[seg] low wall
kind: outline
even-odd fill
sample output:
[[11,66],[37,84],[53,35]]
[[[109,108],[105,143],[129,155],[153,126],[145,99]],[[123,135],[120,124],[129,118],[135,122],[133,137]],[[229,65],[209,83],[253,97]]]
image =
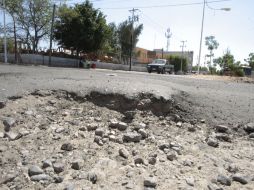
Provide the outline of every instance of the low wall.
[[[22,64],[41,65],[48,65],[49,61],[49,56],[40,55],[30,54],[22,54],[21,56]],[[51,57],[51,66],[60,67],[71,67],[75,68],[79,67],[79,60],[77,59],[64,58],[56,57]],[[96,68],[106,69],[115,70],[121,70],[128,71],[129,69],[129,65],[116,64],[110,63],[99,62],[95,62],[96,64]],[[145,72],[147,71],[145,66],[132,66],[132,71]],[[14,63],[15,58],[14,54],[8,54],[8,62],[10,63]],[[0,61],[3,62],[4,62],[4,54],[2,53],[0,53]]]

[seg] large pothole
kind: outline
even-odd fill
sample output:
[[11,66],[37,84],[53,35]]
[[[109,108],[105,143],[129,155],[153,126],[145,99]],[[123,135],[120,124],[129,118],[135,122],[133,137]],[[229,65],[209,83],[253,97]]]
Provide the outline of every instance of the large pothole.
[[[228,131],[212,132],[203,121],[196,120],[192,115],[173,100],[166,100],[162,98],[158,98],[150,94],[141,94],[135,98],[130,98],[117,94],[103,94],[96,92],[84,96],[65,91],[37,91],[29,95],[22,97],[12,97],[0,110],[1,119],[0,128],[0,189],[113,189],[210,189],[217,186],[226,189],[242,189],[243,185],[237,182],[236,174],[243,178],[248,183],[243,187],[250,190],[254,184],[252,180],[253,171],[254,143],[249,138],[233,139]],[[224,186],[221,181],[219,175],[226,177],[231,186]]]

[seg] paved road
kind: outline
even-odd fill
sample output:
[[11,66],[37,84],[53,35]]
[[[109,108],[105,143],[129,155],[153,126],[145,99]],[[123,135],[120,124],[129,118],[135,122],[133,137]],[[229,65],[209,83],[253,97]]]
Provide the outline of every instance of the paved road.
[[213,81],[189,78],[185,76],[163,75],[143,73],[105,70],[94,70],[59,68],[51,68],[39,66],[26,66],[0,65],[0,99],[5,99],[10,96],[21,95],[25,93],[34,91],[36,89],[62,89],[86,94],[92,91],[97,91],[107,93],[120,93],[129,96],[134,96],[142,92],[147,92],[167,98],[175,97],[175,99],[185,106],[193,109],[193,113],[199,118],[205,118],[209,121],[234,125],[238,123],[246,123],[254,120],[254,84],[240,83],[225,81]]

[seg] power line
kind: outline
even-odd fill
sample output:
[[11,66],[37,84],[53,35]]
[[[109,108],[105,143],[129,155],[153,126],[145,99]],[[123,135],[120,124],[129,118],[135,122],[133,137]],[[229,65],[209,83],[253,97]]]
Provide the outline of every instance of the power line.
[[[136,6],[136,8],[141,9],[155,8],[159,8],[174,7],[188,6],[195,5],[201,5],[204,3],[202,2],[196,2],[192,3],[185,3],[171,4],[159,5],[143,6]],[[107,7],[103,8],[100,9],[109,9],[113,10],[116,9],[114,10],[121,9],[131,9],[132,7]],[[231,1],[233,0],[216,0],[207,2],[208,3],[217,3]]]

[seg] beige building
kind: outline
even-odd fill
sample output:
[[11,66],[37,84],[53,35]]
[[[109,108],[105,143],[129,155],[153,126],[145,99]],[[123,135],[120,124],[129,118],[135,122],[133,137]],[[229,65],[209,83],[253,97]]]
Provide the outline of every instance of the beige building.
[[152,51],[142,48],[136,47],[135,50],[135,54],[134,63],[139,64],[147,64],[151,62],[155,59],[159,59],[169,57],[167,56],[173,55],[182,56],[182,55],[187,59],[189,69],[191,69],[191,68],[193,64],[193,56],[194,52],[192,51],[184,51],[183,54],[182,53],[181,51],[164,51],[161,49],[155,49]]

